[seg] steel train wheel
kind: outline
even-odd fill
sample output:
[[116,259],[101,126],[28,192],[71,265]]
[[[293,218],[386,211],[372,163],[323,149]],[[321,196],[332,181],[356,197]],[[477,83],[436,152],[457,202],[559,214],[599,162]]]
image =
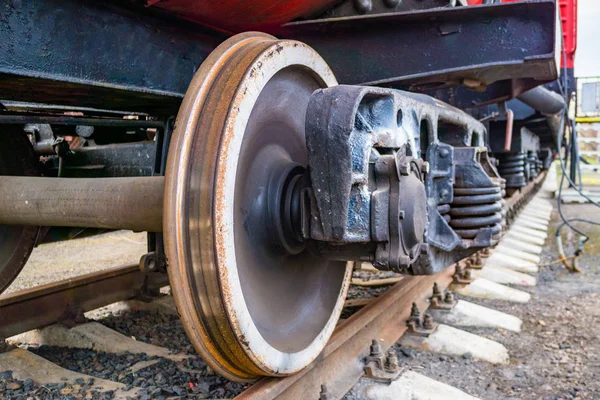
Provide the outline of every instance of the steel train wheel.
[[[0,294],[4,291],[17,276],[25,264],[36,242],[41,227],[31,226],[0,225]],[[9,125],[4,127],[0,135],[0,175],[38,175],[39,173],[32,147],[27,138],[18,127]]]
[[278,40],[271,36],[258,33],[244,33],[229,39],[216,49],[202,65],[190,85],[179,113],[168,156],[163,224],[169,275],[173,294],[186,331],[195,348],[209,365],[223,376],[238,381],[247,381],[262,376],[283,376],[300,370],[317,357],[333,331],[340,314],[348,287],[351,270],[345,263],[328,261],[314,257],[301,248],[286,249],[273,243],[273,232],[278,230],[269,221],[269,212],[280,194],[277,183],[286,171],[307,164],[304,130],[306,109],[313,90],[336,84],[335,78],[326,64],[314,50],[299,42]]

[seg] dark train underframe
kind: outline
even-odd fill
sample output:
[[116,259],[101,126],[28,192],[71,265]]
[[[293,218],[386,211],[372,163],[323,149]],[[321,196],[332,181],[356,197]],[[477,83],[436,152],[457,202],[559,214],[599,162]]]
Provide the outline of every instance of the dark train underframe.
[[[249,170],[246,180],[268,193],[244,204],[244,229],[254,232],[247,246],[264,247],[270,259],[303,255],[332,265],[352,261],[369,261],[378,269],[418,275],[433,274],[461,259],[497,243],[512,215],[504,199],[525,187],[547,169],[554,158],[566,110],[566,99],[558,92],[560,46],[556,46],[557,8],[553,0],[542,0],[484,6],[432,8],[449,2],[428,2],[430,9],[380,10],[379,14],[353,15],[344,4],[316,18],[286,23],[267,32],[284,41],[296,40],[309,45],[329,65],[339,85],[322,82],[302,96],[304,133],[301,150],[274,150],[265,159],[269,176],[263,179],[251,159],[263,157],[260,152],[240,159]],[[148,231],[148,253],[139,264],[148,275],[165,273],[173,258],[166,254],[163,236],[171,233],[167,209],[178,192],[168,171],[186,176],[187,170],[175,169],[172,138],[184,124],[181,116],[191,92],[188,87],[200,65],[230,35],[145,9],[113,3],[39,0],[11,3],[0,22],[0,127],[0,258],[0,292],[15,278],[35,243],[69,239],[113,229]],[[216,370],[237,381],[289,372],[225,367]],[[289,82],[303,82],[310,79],[288,68]],[[268,110],[282,103],[264,101]],[[233,110],[228,103],[214,109]],[[265,132],[273,130],[264,122],[260,127]],[[253,195],[250,187],[238,197]],[[191,199],[188,207],[203,207]]]

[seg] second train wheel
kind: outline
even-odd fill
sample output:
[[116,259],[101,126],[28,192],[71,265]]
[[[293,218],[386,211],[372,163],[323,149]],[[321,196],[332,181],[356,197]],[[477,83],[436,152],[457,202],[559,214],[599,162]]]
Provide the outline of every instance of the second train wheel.
[[[0,294],[4,291],[17,276],[25,264],[38,238],[40,227],[32,226],[0,225]],[[30,142],[19,125],[8,125],[2,127],[0,134],[0,175],[15,175],[19,176],[32,175],[39,175],[37,160]]]
[[327,65],[314,50],[299,42],[280,40],[261,33],[246,33],[232,37],[217,48],[200,67],[187,92],[179,112],[168,156],[163,224],[171,288],[186,332],[197,351],[214,370],[231,380],[246,381],[262,376],[282,376],[299,371],[315,359],[326,344],[339,318],[349,283],[351,269],[343,262],[328,261],[313,256],[301,246],[283,246],[274,239],[277,229],[270,218],[279,201],[286,172],[306,167],[305,116],[309,99],[314,90],[337,84]]

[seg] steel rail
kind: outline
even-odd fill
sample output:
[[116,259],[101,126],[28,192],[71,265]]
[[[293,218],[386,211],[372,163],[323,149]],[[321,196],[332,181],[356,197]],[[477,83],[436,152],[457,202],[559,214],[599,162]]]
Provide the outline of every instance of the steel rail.
[[84,312],[116,302],[133,298],[141,294],[145,285],[155,288],[167,285],[168,281],[166,274],[144,275],[136,264],[117,267],[72,278],[0,296],[0,338],[5,338],[34,329],[40,328],[67,319],[71,319]]

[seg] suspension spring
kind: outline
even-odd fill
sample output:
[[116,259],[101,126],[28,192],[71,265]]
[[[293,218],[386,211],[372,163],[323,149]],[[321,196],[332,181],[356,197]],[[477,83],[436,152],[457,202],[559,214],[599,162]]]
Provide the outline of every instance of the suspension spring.
[[465,239],[471,239],[475,238],[479,231],[484,228],[492,228],[492,235],[496,236],[501,233],[504,220],[502,206],[503,202],[502,195],[502,188],[500,183],[490,187],[460,188],[454,187],[454,199],[449,212],[451,219],[449,223],[458,235]]
[[529,152],[528,155],[527,159],[527,163],[529,170],[529,180],[533,180],[538,175],[537,164],[537,155],[533,152]]
[[501,177],[506,180],[506,187],[511,188],[519,188],[525,186],[528,178],[529,172],[526,168],[526,154],[522,153],[503,153],[498,156],[499,162],[498,171]]
[[544,169],[544,162],[538,158],[537,163],[537,167],[538,173],[542,170]]

